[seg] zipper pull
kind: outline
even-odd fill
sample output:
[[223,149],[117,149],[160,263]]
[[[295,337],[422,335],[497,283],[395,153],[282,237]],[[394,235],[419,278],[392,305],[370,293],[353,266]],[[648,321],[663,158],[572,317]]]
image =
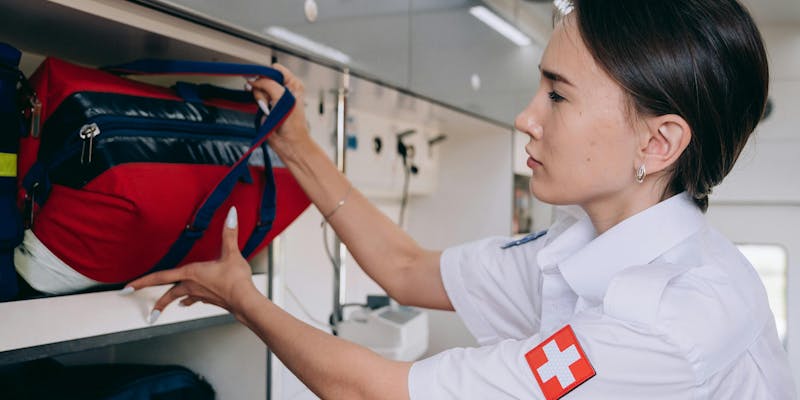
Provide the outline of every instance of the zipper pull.
[[33,183],[33,185],[29,193],[26,194],[24,204],[24,218],[28,218],[24,221],[24,225],[26,229],[32,229],[33,225],[35,208],[36,206],[35,200],[35,196],[39,186],[39,182]]
[[30,104],[31,106],[30,111],[31,115],[30,120],[30,126],[29,135],[34,138],[38,138],[40,131],[40,123],[42,107],[42,104],[34,94],[30,99]]
[[[82,126],[79,132],[79,137],[83,142],[81,150],[81,157],[80,155],[81,164],[86,164],[91,163],[92,159],[93,145],[93,138],[100,134],[100,130],[96,123],[93,123]],[[87,152],[86,149],[87,142],[86,144],[87,138],[89,142],[88,145],[88,161],[84,163],[84,157]]]

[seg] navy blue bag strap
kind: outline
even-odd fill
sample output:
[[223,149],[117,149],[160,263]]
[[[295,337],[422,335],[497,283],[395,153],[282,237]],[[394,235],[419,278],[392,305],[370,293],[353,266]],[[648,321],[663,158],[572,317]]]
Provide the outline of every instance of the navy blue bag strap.
[[[295,98],[287,88],[282,97],[278,100],[263,124],[257,125],[263,115],[260,110],[257,115],[256,122],[258,133],[247,152],[235,163],[197,209],[191,221],[165,255],[149,272],[153,272],[173,268],[188,254],[197,240],[202,237],[216,211],[229,196],[238,180],[249,174],[248,161],[254,150],[265,143],[268,135],[280,126],[290,113],[295,105]],[[255,235],[262,235],[256,229],[248,241],[249,246]],[[262,219],[269,214],[264,212],[264,201],[262,197]],[[269,154],[265,152],[265,168],[268,164]],[[271,177],[272,172],[270,167],[266,172]],[[268,183],[271,182],[274,186],[274,178],[269,178]],[[271,196],[275,195],[274,188]],[[265,194],[270,189],[266,188]]]
[[247,258],[252,254],[270,231],[276,215],[276,194],[277,194],[274,176],[272,172],[272,167],[268,147],[265,142],[261,146],[264,155],[265,177],[266,182],[264,192],[262,196],[261,206],[259,212],[259,219],[242,251],[242,255]]
[[151,59],[144,59],[128,63],[104,67],[102,69],[116,74],[125,75],[160,74],[192,74],[215,75],[258,76],[263,76],[283,85],[284,81],[283,74],[272,68],[258,65],[212,62],[173,60]]
[[176,83],[172,87],[180,97],[189,102],[203,102],[203,100],[216,99],[221,99],[238,103],[253,103],[253,96],[251,92],[242,90],[235,90],[209,84],[197,84],[181,81]]

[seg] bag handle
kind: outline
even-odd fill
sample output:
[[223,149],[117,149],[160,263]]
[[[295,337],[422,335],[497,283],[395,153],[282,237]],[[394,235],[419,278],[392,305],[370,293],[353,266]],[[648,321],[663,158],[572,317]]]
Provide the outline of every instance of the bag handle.
[[241,76],[245,77],[252,76],[263,76],[283,85],[284,81],[283,74],[279,71],[269,67],[257,65],[230,63],[195,61],[152,59],[144,59],[128,63],[105,67],[101,69],[120,75],[157,75],[180,74],[221,75]]
[[[195,243],[204,233],[210,223],[213,216],[222,204],[229,196],[239,179],[249,173],[247,166],[249,158],[258,147],[264,145],[269,134],[278,128],[285,120],[294,108],[295,98],[287,88],[270,112],[263,124],[258,124],[264,114],[259,110],[256,115],[257,134],[250,147],[230,169],[198,207],[190,222],[166,254],[149,272],[153,272],[173,268],[189,253]],[[274,203],[275,190],[271,190],[273,199],[262,199],[261,215],[259,223],[246,244],[246,251],[251,252],[254,248],[253,241],[259,236],[263,237],[266,233],[262,227],[271,228],[271,218],[268,224],[263,221],[272,214],[274,220]],[[270,186],[274,184],[271,168],[267,172],[270,176],[265,189],[265,194],[270,190]],[[269,166],[268,152],[264,151],[265,167]]]
[[236,90],[209,84],[198,84],[180,81],[175,83],[171,88],[183,99],[188,102],[194,102],[201,103],[205,100],[214,99],[220,99],[238,103],[253,104],[253,96],[251,92],[243,90]]
[[263,240],[271,229],[273,223],[276,215],[276,188],[268,147],[264,141],[261,146],[264,155],[265,175],[266,182],[259,213],[259,220],[250,235],[242,251],[243,257],[248,258]]

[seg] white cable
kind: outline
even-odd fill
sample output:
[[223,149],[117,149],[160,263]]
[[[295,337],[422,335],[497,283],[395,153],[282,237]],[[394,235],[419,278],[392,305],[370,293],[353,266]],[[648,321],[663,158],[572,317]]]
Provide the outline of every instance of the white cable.
[[333,255],[329,247],[329,243],[328,239],[327,230],[328,225],[327,222],[323,221],[323,228],[322,226],[323,234],[323,244],[327,255],[329,260],[330,261],[335,273],[338,269],[338,265],[334,259]]
[[329,324],[321,321],[312,316],[310,312],[307,310],[299,299],[293,292],[288,285],[284,282],[284,287],[287,292],[293,300],[298,306],[301,310],[309,319],[312,322],[320,327],[324,327],[329,332],[331,328]]
[[411,167],[404,162],[404,178],[403,191],[402,193],[400,211],[398,221],[398,225],[401,229],[404,226],[405,214],[407,207],[409,193],[409,188],[411,172]]

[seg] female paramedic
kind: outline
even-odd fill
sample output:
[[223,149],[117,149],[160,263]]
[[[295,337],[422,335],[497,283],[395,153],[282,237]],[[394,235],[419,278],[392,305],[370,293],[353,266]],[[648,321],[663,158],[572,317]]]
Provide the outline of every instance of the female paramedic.
[[[250,278],[250,269],[238,251],[236,209],[228,212],[221,259],[148,275],[129,284],[133,288],[177,282],[154,306],[159,313],[176,298],[186,305],[199,301],[223,306],[263,339],[273,352],[318,396],[328,399],[768,399],[792,399],[796,396],[788,364],[758,275],[732,244],[709,225],[704,217],[710,191],[727,175],[762,115],[767,97],[768,67],[761,36],[748,13],[736,0],[577,0],[563,8],[540,64],[541,83],[530,104],[516,117],[515,127],[530,137],[526,150],[532,174],[530,189],[540,201],[563,206],[553,226],[544,235],[518,240],[491,238],[440,251],[426,251],[367,201],[338,171],[308,133],[301,104],[269,142],[369,276],[402,304],[456,311],[482,347],[452,349],[414,363],[392,361],[298,321],[258,293]],[[251,84],[257,100],[278,99],[284,88],[266,79]],[[285,75],[288,89],[303,99],[303,84],[286,69],[276,65]]]

